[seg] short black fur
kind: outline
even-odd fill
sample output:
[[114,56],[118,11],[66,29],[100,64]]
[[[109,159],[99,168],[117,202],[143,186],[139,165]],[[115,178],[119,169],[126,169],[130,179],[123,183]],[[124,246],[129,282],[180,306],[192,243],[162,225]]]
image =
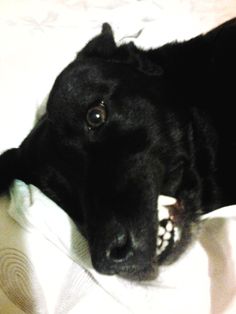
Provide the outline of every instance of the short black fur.
[[[236,71],[236,18],[205,34],[184,42],[173,42],[157,49],[143,50],[137,47],[132,43],[116,46],[111,28],[108,24],[104,24],[100,35],[91,40],[68,67],[57,78],[50,94],[45,115],[40,120],[18,149],[9,150],[0,156],[0,191],[7,190],[13,179],[17,178],[37,186],[68,213],[88,240],[93,264],[98,271],[108,274],[119,274],[131,278],[147,279],[155,275],[159,265],[167,261],[172,261],[183,251],[191,236],[191,231],[201,214],[220,207],[236,203],[236,196],[234,182],[236,175],[236,143],[234,110],[236,99],[234,78]],[[176,197],[181,205],[181,219],[182,237],[177,246],[160,259],[156,255],[156,241],[158,226],[156,205],[159,194],[165,194]],[[98,106],[102,101],[104,104],[108,120],[98,128],[91,128],[86,120],[88,109]]]

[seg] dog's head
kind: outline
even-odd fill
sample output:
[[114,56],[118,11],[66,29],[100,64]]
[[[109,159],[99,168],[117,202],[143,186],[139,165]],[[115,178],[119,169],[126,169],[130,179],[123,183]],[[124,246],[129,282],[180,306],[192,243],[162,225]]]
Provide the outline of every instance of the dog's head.
[[[45,114],[17,151],[18,165],[18,177],[37,186],[64,209],[73,219],[88,241],[93,265],[99,272],[107,274],[118,274],[133,278],[148,279],[156,273],[157,265],[173,259],[189,240],[191,226],[197,215],[192,209],[199,209],[200,184],[192,161],[193,131],[191,121],[192,113],[183,111],[183,107],[174,106],[170,99],[178,101],[173,83],[165,72],[165,67],[152,60],[152,51],[145,53],[131,44],[116,46],[110,26],[104,23],[101,34],[90,41],[71,64],[59,75],[50,94]],[[160,193],[175,196],[179,200],[175,207],[169,208],[164,217],[157,209],[157,201]]]

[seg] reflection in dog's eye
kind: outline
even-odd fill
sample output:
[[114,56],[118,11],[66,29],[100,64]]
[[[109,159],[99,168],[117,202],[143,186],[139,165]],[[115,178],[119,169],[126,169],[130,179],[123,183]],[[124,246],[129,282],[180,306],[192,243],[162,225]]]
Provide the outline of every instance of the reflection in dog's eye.
[[89,128],[96,128],[102,125],[106,120],[107,115],[106,113],[106,109],[104,105],[104,102],[102,101],[99,106],[97,106],[93,107],[88,110],[87,115],[86,117]]

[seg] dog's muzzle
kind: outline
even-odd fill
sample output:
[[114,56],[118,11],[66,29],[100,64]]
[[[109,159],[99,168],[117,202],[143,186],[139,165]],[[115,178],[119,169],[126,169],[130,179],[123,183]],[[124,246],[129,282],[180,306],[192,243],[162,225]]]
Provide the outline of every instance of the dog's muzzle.
[[[134,236],[133,232],[120,223],[116,222],[110,224],[108,230],[104,230],[103,235],[106,235],[103,240],[102,245],[100,239],[95,240],[91,249],[93,265],[98,272],[109,275],[118,274],[127,278],[140,279],[151,279],[157,271],[155,269],[159,261],[177,244],[181,237],[181,228],[178,227],[177,215],[178,207],[175,199],[170,197],[160,196],[158,202],[158,233],[154,239],[142,239],[142,231],[141,229],[138,236]],[[150,243],[155,240],[154,244]]]

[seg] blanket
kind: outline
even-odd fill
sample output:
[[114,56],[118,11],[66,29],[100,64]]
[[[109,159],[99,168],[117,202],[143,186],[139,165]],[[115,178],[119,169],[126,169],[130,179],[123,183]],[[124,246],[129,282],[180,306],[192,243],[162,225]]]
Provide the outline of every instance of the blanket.
[[[160,274],[157,279],[149,282],[131,282],[117,276],[108,276],[97,273],[92,266],[87,243],[70,218],[65,212],[33,185],[26,185],[23,181],[15,180],[10,190],[10,196],[3,198],[0,214],[0,313],[57,313],[105,313],[144,313],[153,314],[159,312],[163,314],[202,314],[235,313],[236,305],[236,249],[234,243],[236,232],[236,211],[234,206],[218,210],[203,216],[198,238],[178,261],[172,265],[161,267]],[[158,207],[165,206],[165,197],[160,196]]]

